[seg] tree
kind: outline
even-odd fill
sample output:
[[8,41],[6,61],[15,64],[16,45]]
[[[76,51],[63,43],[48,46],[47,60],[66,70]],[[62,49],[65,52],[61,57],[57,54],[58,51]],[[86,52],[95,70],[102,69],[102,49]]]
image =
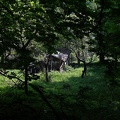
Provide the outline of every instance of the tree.
[[[90,45],[91,48],[92,46],[92,51],[96,52],[97,55],[99,55],[100,61],[102,63],[104,63],[106,57],[111,56],[111,55],[114,50],[112,48],[114,48],[115,43],[117,43],[116,45],[116,48],[118,48],[118,47],[117,44],[119,43],[118,40],[119,36],[118,34],[119,30],[118,26],[119,28],[119,21],[118,23],[119,19],[118,15],[119,7],[119,3],[120,5],[119,1],[116,2],[112,0],[108,1],[104,0],[97,0],[96,2],[97,8],[94,15],[97,15],[92,17],[94,20],[95,28],[94,26],[91,32],[91,33],[94,37],[94,39],[89,41]],[[115,38],[111,37],[115,35],[117,38],[118,39],[113,39]],[[120,51],[117,49],[118,52]],[[112,57],[114,58],[113,55]],[[114,14],[113,12],[114,10]],[[111,52],[110,51],[111,48]]]
[[[4,17],[0,19],[0,21],[4,26],[4,22],[7,23],[5,29],[2,25],[1,29],[2,28],[0,37],[2,38],[1,41],[2,51],[1,55],[2,55],[7,51],[10,49],[16,50],[15,51],[16,54],[14,59],[17,60],[17,61],[19,68],[23,66],[25,70],[25,88],[26,94],[28,91],[27,85],[28,83],[28,69],[27,69],[30,62],[34,61],[32,54],[34,52],[31,48],[30,45],[31,47],[32,42],[37,41],[35,42],[42,43],[46,48],[48,50],[46,51],[51,53],[54,49],[54,46],[56,38],[57,38],[55,32],[54,26],[51,25],[50,22],[49,16],[47,15],[45,10],[42,5],[42,4],[39,3],[39,1],[28,1],[30,0],[24,1],[20,0],[16,0],[16,1],[9,2],[11,1],[0,2],[1,8],[1,15]],[[10,21],[8,21],[8,18],[10,18]]]

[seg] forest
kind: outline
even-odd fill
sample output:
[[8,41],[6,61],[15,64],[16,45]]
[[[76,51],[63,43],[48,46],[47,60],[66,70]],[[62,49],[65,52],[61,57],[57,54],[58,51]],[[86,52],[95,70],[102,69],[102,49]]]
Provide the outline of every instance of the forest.
[[120,13],[120,0],[0,0],[0,120],[119,120],[120,118]]

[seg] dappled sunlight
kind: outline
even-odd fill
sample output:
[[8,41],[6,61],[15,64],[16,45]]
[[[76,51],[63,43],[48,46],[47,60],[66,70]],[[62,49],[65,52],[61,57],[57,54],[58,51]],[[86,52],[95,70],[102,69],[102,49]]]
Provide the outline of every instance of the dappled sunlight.
[[14,84],[11,80],[6,77],[2,76],[0,76],[0,88],[4,88],[4,87],[8,86],[8,87],[13,85]]
[[55,74],[53,74],[55,73],[51,74],[52,78],[52,81],[50,82],[55,82],[66,81],[70,78],[72,77],[76,77],[81,76],[82,70],[83,69],[74,69],[76,70],[72,70],[68,72],[63,71],[65,72],[61,73],[56,72]]

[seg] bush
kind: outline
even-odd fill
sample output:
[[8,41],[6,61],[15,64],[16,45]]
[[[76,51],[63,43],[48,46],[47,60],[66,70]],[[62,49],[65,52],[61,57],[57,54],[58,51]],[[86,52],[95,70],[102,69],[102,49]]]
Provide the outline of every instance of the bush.
[[73,67],[69,66],[70,65],[65,65],[65,71],[69,71],[73,70]]

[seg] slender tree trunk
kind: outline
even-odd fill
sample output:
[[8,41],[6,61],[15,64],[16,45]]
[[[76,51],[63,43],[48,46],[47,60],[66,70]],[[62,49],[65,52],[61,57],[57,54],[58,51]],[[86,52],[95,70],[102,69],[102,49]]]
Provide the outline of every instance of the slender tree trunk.
[[84,61],[82,61],[84,65],[84,71],[83,69],[81,77],[82,77],[83,79],[86,74],[87,69],[86,64],[86,62]]
[[5,66],[5,54],[4,52],[1,56],[1,66],[4,70]]
[[100,29],[99,27],[100,31],[99,36],[100,36],[99,41],[99,46],[100,54],[99,55],[100,63],[104,63],[105,59],[105,55],[104,50],[105,52],[105,46],[103,38],[104,40],[104,38],[102,34],[103,29],[102,28],[103,19],[104,15],[103,13],[104,9],[104,3],[105,5],[104,0],[102,0],[100,1],[101,7],[100,15],[99,18],[100,16],[99,20],[100,18],[99,23]]
[[115,55],[115,68],[117,68],[118,60],[117,55]]
[[45,63],[45,72],[46,82],[49,82],[48,71],[48,63],[49,62]]
[[26,66],[25,68],[25,92],[27,96],[28,94],[28,70]]
[[99,55],[100,63],[104,63],[105,59],[104,53],[102,53]]
[[80,56],[80,52],[78,50],[77,53],[77,57],[78,55],[77,59],[78,67],[80,67],[80,58],[79,60]]
[[82,77],[83,79],[86,74],[87,68],[85,60],[81,60],[77,55],[76,53],[77,60],[78,58],[80,62],[83,62],[84,68],[82,72],[81,78]]
[[80,66],[80,61],[77,57],[77,62],[79,68]]

